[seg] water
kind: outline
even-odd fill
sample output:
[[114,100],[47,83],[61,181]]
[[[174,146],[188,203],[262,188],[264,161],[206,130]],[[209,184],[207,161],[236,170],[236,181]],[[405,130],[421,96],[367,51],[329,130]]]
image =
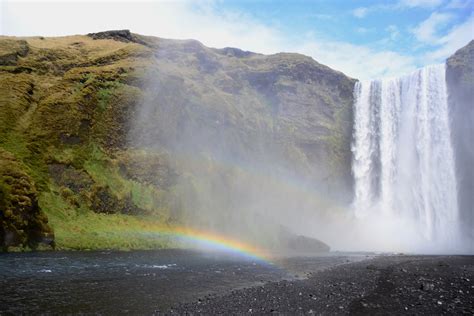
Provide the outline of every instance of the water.
[[453,150],[451,141],[444,65],[436,65],[423,68],[403,77],[362,82],[357,82],[355,88],[355,109],[353,142],[352,146],[353,160],[352,169],[355,182],[354,212],[357,218],[368,221],[373,219],[375,225],[382,225],[387,234],[391,234],[393,238],[406,237],[406,247],[420,251],[452,251],[457,247],[459,227],[457,194]]
[[305,276],[305,273],[312,272],[344,263],[366,259],[367,254],[328,254],[316,257],[303,257],[281,258],[270,264],[228,254],[182,250],[160,250],[154,251],[111,252],[53,252],[0,254],[0,314],[94,314],[117,315],[122,314],[149,315],[158,310],[163,311],[181,302],[194,301],[207,295],[219,295],[236,289],[258,285],[267,282]]

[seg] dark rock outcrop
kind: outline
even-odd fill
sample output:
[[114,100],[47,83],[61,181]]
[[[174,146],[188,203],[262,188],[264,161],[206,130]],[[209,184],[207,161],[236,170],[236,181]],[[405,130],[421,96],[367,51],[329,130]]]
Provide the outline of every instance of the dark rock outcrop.
[[466,46],[460,49],[447,60],[447,68],[446,72],[449,97],[449,101],[452,137],[456,160],[458,193],[458,199],[463,233],[468,235],[471,241],[474,240],[474,145],[474,39]]
[[218,49],[217,51],[222,54],[227,56],[240,58],[252,56],[250,55],[256,55],[256,53],[248,51],[245,51],[237,48],[229,47],[224,47],[226,48]]
[[90,33],[86,35],[96,40],[106,39],[110,39],[127,43],[130,42],[141,44],[147,46],[148,46],[148,43],[135,34],[131,33],[130,30],[109,30],[111,31],[107,31],[95,33]]
[[313,253],[330,252],[330,246],[323,242],[315,238],[295,234],[290,231],[284,227],[281,227],[278,236],[280,245],[279,246],[280,250],[283,250],[288,253],[294,255],[315,254]]

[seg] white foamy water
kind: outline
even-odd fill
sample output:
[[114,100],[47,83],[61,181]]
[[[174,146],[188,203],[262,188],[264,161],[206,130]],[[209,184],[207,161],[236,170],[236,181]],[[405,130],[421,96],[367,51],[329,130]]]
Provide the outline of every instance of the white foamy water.
[[378,245],[386,244],[401,249],[416,251],[445,252],[457,251],[459,229],[458,210],[454,157],[451,141],[444,65],[427,66],[404,77],[369,81],[357,82],[355,87],[354,128],[352,149],[353,157],[352,168],[355,185],[354,213],[359,220],[371,225],[378,225],[374,229],[378,234],[371,237],[378,240]]

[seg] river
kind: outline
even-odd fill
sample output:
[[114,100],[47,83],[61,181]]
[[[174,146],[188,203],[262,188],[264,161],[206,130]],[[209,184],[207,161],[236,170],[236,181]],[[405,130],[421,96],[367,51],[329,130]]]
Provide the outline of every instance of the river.
[[179,303],[195,301],[208,295],[219,295],[237,289],[285,279],[304,278],[307,274],[345,263],[366,259],[370,255],[364,254],[332,253],[316,256],[281,257],[271,262],[260,261],[229,254],[184,250],[159,250],[123,252],[112,251],[92,252],[49,252],[0,254],[0,313],[27,314],[48,313],[46,314],[87,313],[115,315],[120,314],[151,314],[157,311],[163,311]]

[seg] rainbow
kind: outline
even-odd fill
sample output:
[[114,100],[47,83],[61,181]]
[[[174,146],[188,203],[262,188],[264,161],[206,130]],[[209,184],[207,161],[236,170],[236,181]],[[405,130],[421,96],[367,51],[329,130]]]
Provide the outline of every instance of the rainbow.
[[154,227],[142,232],[144,234],[157,237],[168,237],[175,238],[180,241],[182,241],[186,244],[192,244],[201,248],[232,253],[254,260],[261,262],[270,263],[270,258],[267,252],[262,249],[217,233],[195,229],[187,227]]

